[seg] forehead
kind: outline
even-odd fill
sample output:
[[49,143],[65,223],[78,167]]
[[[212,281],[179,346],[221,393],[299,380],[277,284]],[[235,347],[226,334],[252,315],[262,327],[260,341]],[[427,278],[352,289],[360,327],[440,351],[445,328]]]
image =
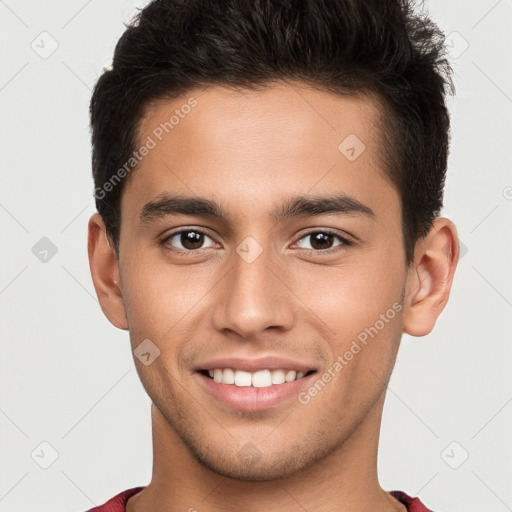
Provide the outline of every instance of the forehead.
[[335,189],[354,196],[362,193],[369,200],[379,195],[381,189],[389,186],[378,155],[380,108],[378,102],[367,96],[339,95],[296,84],[287,83],[268,86],[259,90],[235,89],[215,86],[204,89],[193,89],[177,98],[155,100],[147,106],[139,124],[136,148],[151,144],[152,149],[141,159],[126,186],[126,195],[136,189],[139,203],[150,200],[163,191],[171,191],[200,196],[243,201],[247,204],[286,193],[297,195],[310,191],[319,194]]
[[246,140],[246,149],[251,144],[255,151],[261,150],[261,146],[271,141],[274,154],[279,149],[275,142],[286,139],[288,145],[295,140],[299,146],[306,136],[317,141],[325,135],[331,135],[326,142],[330,144],[333,138],[350,133],[358,134],[360,138],[369,140],[377,135],[376,125],[380,116],[380,105],[375,97],[367,95],[341,95],[316,89],[293,82],[267,85],[255,90],[242,88],[236,89],[218,86],[191,90],[173,99],[160,99],[152,101],[146,106],[138,127],[138,137],[140,142],[146,135],[178,141],[192,136],[200,137],[202,145],[225,145],[225,140],[236,139],[241,143]]

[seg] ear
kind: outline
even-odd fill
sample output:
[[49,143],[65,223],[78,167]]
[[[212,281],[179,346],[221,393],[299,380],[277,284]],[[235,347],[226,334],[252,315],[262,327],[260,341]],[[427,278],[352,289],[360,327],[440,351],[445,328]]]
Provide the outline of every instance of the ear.
[[414,260],[408,272],[404,305],[403,328],[404,332],[413,336],[424,336],[430,333],[434,327],[437,319],[447,303],[459,255],[459,242],[456,227],[449,219],[440,217],[434,220],[433,224],[428,234],[416,244]]
[[124,330],[128,330],[128,325],[124,306],[119,269],[116,255],[107,237],[105,225],[101,216],[98,212],[91,216],[88,225],[88,250],[89,264],[93,282],[99,302],[103,312],[108,319],[114,326]]

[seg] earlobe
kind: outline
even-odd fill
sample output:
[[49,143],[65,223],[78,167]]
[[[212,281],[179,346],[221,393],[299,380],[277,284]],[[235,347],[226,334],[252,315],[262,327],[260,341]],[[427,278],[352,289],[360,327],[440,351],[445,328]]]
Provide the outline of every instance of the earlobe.
[[110,322],[119,329],[128,330],[128,325],[124,306],[122,290],[120,284],[119,269],[116,256],[107,236],[104,222],[100,214],[94,213],[89,220],[88,229],[88,253],[90,269],[93,282],[98,299],[103,312]]
[[448,218],[436,218],[426,238],[418,241],[415,252],[415,259],[408,274],[404,305],[403,328],[404,332],[413,336],[424,336],[430,333],[434,327],[437,319],[445,307],[448,300],[459,255],[459,245],[456,227]]

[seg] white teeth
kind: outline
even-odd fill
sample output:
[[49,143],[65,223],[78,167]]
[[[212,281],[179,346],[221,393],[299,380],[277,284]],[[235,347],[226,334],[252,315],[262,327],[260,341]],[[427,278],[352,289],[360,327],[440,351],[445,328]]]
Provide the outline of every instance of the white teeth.
[[251,373],[245,371],[237,370],[234,375],[235,381],[234,380],[235,385],[240,387],[245,386],[251,386]]
[[283,370],[276,370],[272,372],[272,384],[281,384],[285,382],[285,371]]
[[290,382],[294,380],[295,380],[296,376],[296,372],[292,370],[288,371],[287,371],[285,375],[285,380],[286,382]]
[[252,383],[253,387],[268,387],[272,385],[272,378],[270,370],[264,370],[256,372],[252,375]]
[[304,377],[305,373],[301,371],[297,372],[293,370],[285,370],[281,369],[272,371],[268,369],[257,371],[253,373],[241,370],[236,370],[229,368],[224,369],[216,368],[218,369],[208,370],[208,374],[215,382],[224,384],[235,385],[239,387],[255,387],[262,388],[294,381]]
[[222,383],[225,384],[234,384],[235,382],[235,374],[233,370],[228,368],[223,371],[222,379]]

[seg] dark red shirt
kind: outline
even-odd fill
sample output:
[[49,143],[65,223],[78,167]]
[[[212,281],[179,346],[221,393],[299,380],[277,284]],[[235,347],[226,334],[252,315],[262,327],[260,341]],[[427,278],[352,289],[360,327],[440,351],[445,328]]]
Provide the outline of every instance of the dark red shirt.
[[[136,487],[134,488],[128,489],[118,494],[102,505],[88,510],[87,512],[126,512],[126,503],[130,497],[141,491],[145,487]],[[401,491],[391,491],[390,494],[400,502],[405,505],[406,505],[408,512],[432,512],[431,510],[426,508],[417,497],[411,497]]]

